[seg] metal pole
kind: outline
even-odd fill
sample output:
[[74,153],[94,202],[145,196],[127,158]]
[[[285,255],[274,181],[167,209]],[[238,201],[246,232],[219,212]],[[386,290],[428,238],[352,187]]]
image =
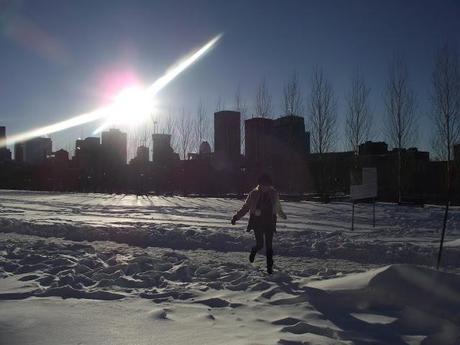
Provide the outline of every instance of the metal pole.
[[354,228],[354,215],[355,203],[353,200],[352,205],[352,222],[351,229],[353,232]]
[[375,198],[373,201],[373,226],[375,229]]
[[448,168],[447,187],[447,195],[445,209],[443,220],[443,225],[440,244],[438,254],[437,263],[436,268],[439,270],[441,262],[444,242],[446,229],[447,225],[448,215],[449,209],[452,190],[452,185],[450,182],[451,177],[450,174],[449,159],[447,163],[448,164]]
[[446,228],[447,224],[447,220],[449,207],[449,201],[448,201],[445,207],[445,211],[443,221],[443,226],[442,231],[440,244],[438,253],[436,269],[439,270],[442,256],[443,247],[445,236]]

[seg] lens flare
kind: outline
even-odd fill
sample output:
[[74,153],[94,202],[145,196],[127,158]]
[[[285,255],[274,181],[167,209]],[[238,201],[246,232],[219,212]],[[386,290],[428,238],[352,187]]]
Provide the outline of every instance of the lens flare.
[[151,117],[150,115],[154,109],[154,100],[147,90],[138,86],[134,86],[123,89],[114,99],[114,103],[107,110],[110,115],[107,117],[105,122],[92,133],[97,134],[112,125],[125,125],[131,128],[133,128],[141,124]]
[[[144,90],[140,89],[128,91],[122,91],[112,104],[108,106],[102,107],[90,112],[76,116],[70,119],[11,136],[7,139],[9,144],[25,141],[32,138],[47,135],[73,127],[100,120],[106,120],[100,128],[104,126],[108,126],[115,121],[126,121],[123,119],[134,116],[130,105],[136,108],[141,107],[143,110],[136,115],[136,121],[144,117],[144,110],[150,106],[154,96],[179,75],[201,58],[215,46],[223,34],[219,34],[197,50],[181,60],[166,71],[166,73],[154,82],[154,83]],[[0,140],[0,148],[7,146],[7,140]],[[140,104],[133,105],[140,100]],[[145,106],[148,102],[149,106]]]

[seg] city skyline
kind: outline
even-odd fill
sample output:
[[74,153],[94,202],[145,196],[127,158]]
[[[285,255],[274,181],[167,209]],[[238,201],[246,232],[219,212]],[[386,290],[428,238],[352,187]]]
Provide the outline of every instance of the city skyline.
[[[352,1],[347,5],[332,1],[320,3],[291,1],[281,8],[276,2],[201,2],[192,4],[178,1],[170,4],[146,2],[116,3],[108,10],[101,4],[72,3],[64,5],[51,1],[38,4],[31,2],[7,2],[2,8],[5,29],[0,36],[1,72],[9,82],[1,86],[3,104],[0,119],[12,134],[70,117],[100,105],[125,82],[140,80],[146,83],[152,82],[174,59],[215,34],[225,32],[225,37],[217,49],[173,83],[158,96],[160,121],[166,117],[169,109],[178,114],[183,110],[193,115],[200,101],[205,103],[210,119],[219,99],[228,109],[232,109],[235,91],[239,88],[249,110],[247,116],[254,115],[254,102],[257,84],[265,77],[272,97],[274,118],[281,115],[281,96],[283,85],[294,70],[298,71],[305,99],[309,94],[311,74],[316,65],[322,67],[333,86],[338,102],[339,150],[344,149],[343,132],[345,98],[355,71],[358,67],[371,88],[370,100],[375,124],[373,140],[386,140],[381,133],[383,114],[383,92],[389,61],[394,53],[400,53],[408,64],[410,81],[417,95],[419,126],[419,148],[430,151],[430,82],[434,54],[439,47],[446,43],[459,46],[459,25],[455,19],[459,13],[459,5],[452,1],[437,1],[383,2],[363,5],[363,1]],[[96,126],[90,125],[51,135],[57,147],[69,148],[68,137],[89,137]],[[75,26],[73,19],[85,13],[87,6],[91,9],[84,26]],[[60,18],[50,17],[50,7],[60,11]],[[186,30],[188,34],[186,41],[181,34]],[[36,34],[27,36],[31,27]]]

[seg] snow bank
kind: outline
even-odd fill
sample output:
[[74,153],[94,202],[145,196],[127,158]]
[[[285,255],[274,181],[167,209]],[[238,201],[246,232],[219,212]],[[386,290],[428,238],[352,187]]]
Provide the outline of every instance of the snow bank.
[[0,288],[0,341],[11,345],[79,343],[116,344],[255,344],[397,344],[435,344],[456,345],[460,344],[460,276],[411,265],[391,265],[359,273],[348,274],[340,272],[325,280],[318,270],[309,276],[298,276],[289,269],[298,259],[282,259],[277,265],[275,274],[269,277],[258,268],[263,265],[263,257],[257,256],[255,266],[247,263],[247,253],[234,253],[179,251],[157,248],[141,248],[118,245],[109,242],[92,244],[15,235],[2,235],[0,241]]
[[[392,265],[386,267],[342,278],[331,279],[326,281],[309,283],[308,287],[318,289],[311,301],[316,308],[331,319],[338,326],[345,326],[356,331],[365,324],[369,331],[360,333],[359,338],[366,336],[373,336],[392,344],[407,343],[400,340],[406,335],[410,341],[414,335],[425,344],[460,344],[460,276],[411,265]],[[401,339],[401,330],[405,333]]]

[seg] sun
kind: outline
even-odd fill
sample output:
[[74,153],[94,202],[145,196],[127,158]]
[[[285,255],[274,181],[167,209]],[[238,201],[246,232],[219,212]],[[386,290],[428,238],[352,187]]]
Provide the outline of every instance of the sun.
[[152,95],[145,89],[139,86],[131,86],[125,88],[114,97],[114,101],[109,111],[107,120],[112,124],[121,125],[136,126],[145,122],[153,112],[154,108],[154,101]]
[[97,134],[111,126],[122,127],[129,129],[133,129],[143,124],[149,120],[154,110],[155,103],[153,95],[147,89],[137,85],[133,85],[124,88],[112,98],[112,102],[108,107],[104,109],[104,123],[92,133]]

